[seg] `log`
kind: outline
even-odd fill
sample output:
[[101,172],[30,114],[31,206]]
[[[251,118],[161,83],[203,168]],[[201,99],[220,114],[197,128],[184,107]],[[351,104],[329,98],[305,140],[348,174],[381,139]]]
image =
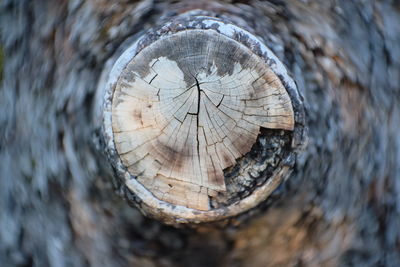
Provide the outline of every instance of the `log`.
[[[158,28],[152,29],[140,37],[119,56],[111,70],[106,69],[107,82],[99,85],[98,94],[105,94],[104,101],[97,104],[103,108],[104,136],[110,161],[114,164],[117,176],[133,195],[140,209],[151,216],[168,223],[195,223],[215,221],[232,217],[257,206],[289,175],[295,162],[295,157],[302,142],[298,137],[303,137],[304,113],[301,100],[295,84],[278,58],[259,40],[247,31],[232,24],[216,18],[189,12],[180,15]],[[255,146],[258,137],[267,136],[262,130],[282,130],[276,139],[269,140],[265,145],[282,143],[286,145],[275,157],[273,167],[266,164],[257,164],[250,152],[261,148]],[[257,181],[258,176],[269,167],[269,175],[262,175],[262,181]],[[245,159],[248,166],[233,172]],[[242,188],[241,183],[246,179],[249,186]]]

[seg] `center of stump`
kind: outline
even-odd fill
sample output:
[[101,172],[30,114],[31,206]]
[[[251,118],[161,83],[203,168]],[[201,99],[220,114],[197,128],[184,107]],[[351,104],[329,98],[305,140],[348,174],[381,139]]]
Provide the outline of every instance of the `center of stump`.
[[236,164],[238,159],[242,157],[252,149],[262,128],[273,129],[294,130],[294,118],[291,100],[281,81],[264,60],[255,54],[244,45],[212,30],[187,30],[169,35],[154,42],[141,50],[123,69],[117,81],[112,99],[112,128],[116,149],[122,162],[129,172],[133,176],[158,199],[173,204],[204,211],[211,210],[210,198],[227,191],[224,170]]

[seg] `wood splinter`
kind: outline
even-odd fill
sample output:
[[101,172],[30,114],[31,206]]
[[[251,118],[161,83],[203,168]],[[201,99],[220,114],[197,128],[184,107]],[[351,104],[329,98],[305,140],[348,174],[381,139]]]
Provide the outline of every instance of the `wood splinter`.
[[[157,30],[150,31],[124,52],[111,71],[107,86],[104,120],[105,135],[109,147],[127,187],[142,201],[141,208],[156,217],[171,217],[163,220],[202,221],[214,220],[235,215],[261,202],[280,183],[271,179],[254,191],[252,195],[228,207],[214,209],[210,204],[210,198],[227,191],[224,172],[252,149],[262,128],[293,131],[295,127],[295,114],[290,96],[285,85],[296,91],[293,81],[288,76],[283,66],[270,50],[249,33],[231,24],[209,17],[193,17],[185,21],[174,21]],[[284,174],[275,173],[276,177]]]

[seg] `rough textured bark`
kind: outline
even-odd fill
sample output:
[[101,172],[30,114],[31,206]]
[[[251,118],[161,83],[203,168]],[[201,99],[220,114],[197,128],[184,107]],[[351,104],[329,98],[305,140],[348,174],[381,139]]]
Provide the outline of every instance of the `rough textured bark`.
[[[400,139],[399,135],[400,115],[400,5],[394,1],[232,1],[228,2],[122,1],[115,3],[101,0],[83,1],[5,1],[1,5],[1,48],[4,59],[0,99],[0,262],[5,266],[125,266],[129,264],[141,266],[316,266],[398,266],[400,262]],[[99,129],[91,115],[95,89],[106,61],[130,38],[178,13],[196,8],[208,10],[219,16],[235,17],[251,25],[254,33],[262,38],[292,73],[304,97],[309,138],[308,145],[297,161],[295,172],[251,218],[236,226],[240,219],[220,228],[175,229],[146,218],[115,194],[111,182],[112,172],[106,159],[96,148],[95,137]]]

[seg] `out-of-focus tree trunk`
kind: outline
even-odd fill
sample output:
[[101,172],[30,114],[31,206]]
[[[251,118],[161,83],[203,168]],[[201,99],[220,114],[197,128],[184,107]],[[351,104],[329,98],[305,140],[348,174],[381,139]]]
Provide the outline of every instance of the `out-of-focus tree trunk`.
[[[48,0],[18,1],[3,0],[1,4],[1,53],[4,57],[0,96],[0,259],[2,266],[312,266],[400,266],[400,4],[394,1],[279,1],[128,1],[113,2],[104,0],[76,1]],[[96,86],[105,63],[115,53],[126,39],[136,35],[178,13],[197,8],[207,10],[220,15],[241,17],[276,54],[291,72],[304,98],[309,139],[307,147],[297,160],[295,172],[275,193],[274,200],[259,208],[257,214],[239,226],[232,224],[220,228],[176,229],[145,218],[115,193],[111,181],[112,171],[104,156],[96,148],[98,126],[91,116]]]

